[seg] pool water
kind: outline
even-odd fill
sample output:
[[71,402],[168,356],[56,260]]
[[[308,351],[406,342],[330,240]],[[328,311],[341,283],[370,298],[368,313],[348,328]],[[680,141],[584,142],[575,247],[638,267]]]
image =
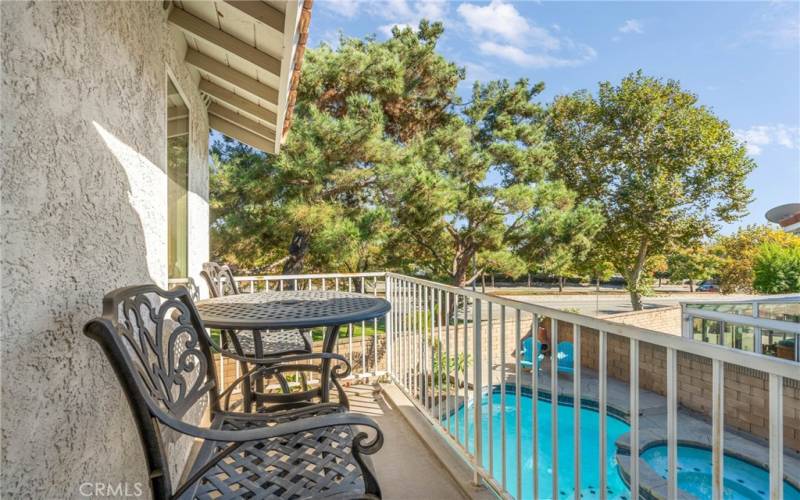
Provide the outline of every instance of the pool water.
[[[522,464],[521,468],[522,482],[522,493],[516,491],[516,441],[518,433],[515,412],[518,403],[513,388],[507,390],[505,407],[501,406],[501,395],[498,388],[492,395],[492,418],[493,435],[489,436],[488,394],[484,394],[482,401],[482,434],[483,466],[489,471],[489,440],[493,439],[493,477],[502,485],[501,419],[504,414],[506,419],[506,489],[517,498],[533,498],[533,451],[532,399],[529,394],[522,394],[520,404],[521,428],[520,432]],[[599,479],[599,413],[593,409],[581,408],[581,495],[585,498],[598,497]],[[559,498],[574,498],[574,471],[573,450],[574,445],[573,406],[559,403],[557,411],[558,419],[558,476]],[[537,455],[538,459],[539,498],[552,498],[552,440],[551,403],[543,399],[536,402],[539,426]],[[631,494],[619,474],[616,462],[616,439],[629,431],[629,424],[609,415],[606,420],[607,430],[606,442],[607,498],[629,499]],[[463,445],[465,408],[457,410],[458,425],[454,413],[445,424]],[[474,410],[471,403],[466,409],[468,421],[468,449],[474,452]]]
[[[760,500],[769,496],[769,471],[728,455],[724,455],[723,464],[723,477],[724,499],[749,499]],[[712,491],[712,452],[707,449],[684,445],[678,445],[678,482],[679,488],[699,498],[710,498]],[[648,449],[641,453],[641,457],[659,474],[666,476],[668,461],[666,445],[660,445]],[[800,491],[784,481],[784,499],[800,500]]]

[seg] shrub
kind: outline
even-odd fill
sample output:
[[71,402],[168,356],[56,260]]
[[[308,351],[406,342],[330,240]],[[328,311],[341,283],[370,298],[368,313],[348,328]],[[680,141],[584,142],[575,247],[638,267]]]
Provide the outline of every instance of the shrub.
[[775,243],[765,243],[760,246],[754,260],[753,270],[754,274],[753,287],[757,292],[771,294],[800,292],[800,245],[779,245]]

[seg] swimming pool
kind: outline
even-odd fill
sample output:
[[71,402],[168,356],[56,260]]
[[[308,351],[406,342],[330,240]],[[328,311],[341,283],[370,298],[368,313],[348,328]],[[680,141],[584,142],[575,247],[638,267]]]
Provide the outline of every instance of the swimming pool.
[[[750,499],[759,500],[769,496],[769,474],[766,470],[726,454],[723,460],[724,498],[735,499]],[[679,488],[700,498],[711,498],[712,477],[711,473],[712,455],[708,449],[685,445],[678,445],[678,482]],[[659,474],[666,476],[668,462],[666,445],[661,445],[646,449],[640,456]],[[784,481],[784,499],[800,500],[800,491]]]
[[[489,436],[488,394],[484,394],[482,401],[482,446],[484,467],[489,471],[489,439],[493,439],[493,475],[501,484],[502,478],[501,420],[504,413],[506,417],[507,468],[506,477],[506,488],[517,498],[532,498],[533,481],[532,398],[527,390],[521,396],[520,414],[521,418],[522,495],[516,493],[516,444],[517,432],[515,416],[517,402],[513,387],[507,389],[505,407],[501,407],[501,395],[497,387],[492,394],[492,424],[493,436]],[[599,484],[599,413],[593,409],[581,408],[581,492],[584,498],[598,497]],[[558,472],[559,498],[574,498],[573,455],[574,439],[573,416],[573,406],[559,403],[557,411],[558,419]],[[539,399],[537,403],[539,429],[538,438],[538,464],[539,498],[552,498],[551,402]],[[607,486],[608,498],[630,499],[630,492],[618,473],[615,442],[618,437],[629,431],[629,424],[609,415],[606,420],[607,430],[606,442]],[[457,410],[458,425],[454,414],[450,419],[449,428],[463,443],[465,408]],[[473,433],[474,429],[473,408],[471,403],[467,408],[468,418],[468,449],[474,451]]]

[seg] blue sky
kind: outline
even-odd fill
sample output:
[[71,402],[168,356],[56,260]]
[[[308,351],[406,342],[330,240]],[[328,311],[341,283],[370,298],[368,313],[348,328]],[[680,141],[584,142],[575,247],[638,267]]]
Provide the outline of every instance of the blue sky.
[[473,80],[529,78],[547,84],[542,100],[581,89],[595,90],[599,81],[617,82],[625,75],[640,68],[649,75],[676,79],[723,119],[727,120],[740,138],[748,142],[748,150],[759,166],[747,179],[755,197],[749,208],[750,214],[737,223],[722,228],[726,234],[745,224],[765,223],[764,213],[775,205],[800,201],[800,2],[512,2],[412,1],[316,0],[310,30],[310,47],[315,47],[324,42],[335,45],[340,31],[348,36],[362,37],[371,33],[386,39],[394,25],[416,25],[421,18],[444,21],[446,31],[439,48],[448,58],[467,68],[467,81],[460,90],[467,93]]

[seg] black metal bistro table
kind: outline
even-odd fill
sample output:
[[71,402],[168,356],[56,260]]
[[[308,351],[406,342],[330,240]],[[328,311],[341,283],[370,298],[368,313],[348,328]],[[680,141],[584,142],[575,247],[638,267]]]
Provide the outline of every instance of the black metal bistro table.
[[[299,291],[271,291],[248,294],[240,294],[208,299],[197,302],[197,308],[206,327],[236,331],[243,330],[261,331],[261,335],[269,335],[271,331],[325,327],[322,352],[329,353],[333,351],[341,326],[380,317],[390,310],[390,303],[384,299],[359,293],[317,290],[301,290]],[[319,393],[320,399],[326,403],[329,399],[331,376],[331,360],[325,359],[322,363],[320,388]]]

